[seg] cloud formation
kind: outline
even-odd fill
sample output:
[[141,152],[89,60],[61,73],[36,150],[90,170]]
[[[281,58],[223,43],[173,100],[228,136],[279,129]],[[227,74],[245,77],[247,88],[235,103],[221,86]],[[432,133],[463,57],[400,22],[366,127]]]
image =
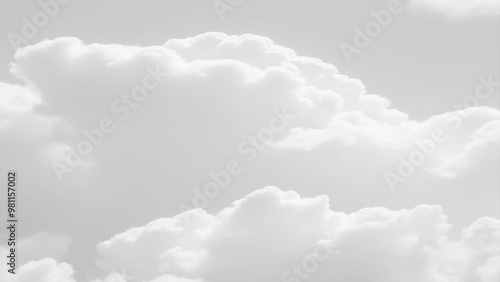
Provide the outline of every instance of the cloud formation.
[[411,0],[412,4],[419,8],[423,8],[427,10],[443,14],[453,18],[468,18],[476,16],[496,16],[500,15],[500,2],[495,0]]
[[[169,40],[165,45],[143,47],[112,44],[87,44],[76,38],[56,38],[18,49],[11,71],[23,84],[0,83],[0,155],[31,178],[23,180],[25,194],[50,201],[53,189],[60,188],[57,201],[68,218],[91,222],[106,215],[122,225],[129,222],[130,206],[142,211],[147,219],[159,217],[148,213],[150,207],[172,208],[193,195],[191,190],[222,164],[233,158],[247,165],[240,178],[232,180],[233,194],[223,200],[243,198],[219,213],[193,210],[172,217],[157,219],[142,227],[133,228],[98,244],[99,265],[110,274],[97,281],[113,282],[123,280],[122,269],[136,281],[290,281],[336,279],[342,281],[441,281],[455,277],[473,277],[479,281],[498,280],[498,220],[490,218],[479,219],[465,229],[460,240],[451,240],[448,235],[450,225],[440,206],[421,205],[410,210],[390,210],[386,208],[367,208],[348,214],[330,209],[328,197],[302,198],[295,192],[285,192],[271,187],[252,192],[256,188],[275,183],[315,195],[326,193],[333,199],[360,201],[359,194],[366,195],[362,206],[375,206],[380,197],[369,197],[381,190],[384,172],[398,167],[398,156],[407,157],[439,128],[446,137],[445,143],[433,147],[421,170],[426,180],[439,178],[443,182],[470,175],[477,176],[484,167],[498,171],[499,162],[490,151],[499,149],[498,124],[500,113],[497,109],[477,106],[452,110],[420,121],[395,108],[381,95],[369,93],[361,81],[342,74],[332,65],[313,58],[299,56],[291,49],[274,44],[270,39],[254,35],[230,36],[220,33],[207,33],[190,38]],[[67,282],[73,280],[73,268],[57,256],[66,249],[61,247],[61,252],[35,256],[20,269],[19,282],[28,281],[33,273]],[[238,150],[238,144],[268,126],[274,110],[286,107],[295,117],[287,129],[268,140],[265,151],[256,146],[251,151],[260,157],[253,163],[247,161],[251,154]],[[109,119],[115,127],[79,166],[73,167],[67,163],[80,141],[88,139],[88,132],[95,132],[104,118]],[[71,168],[60,184],[51,166],[56,160]],[[491,173],[481,187],[466,186],[467,191],[497,187]],[[92,207],[80,210],[74,207],[85,201],[92,202]],[[137,86],[155,84],[145,95]],[[486,205],[470,202],[465,195],[456,195],[474,207]],[[41,209],[36,212],[52,218],[51,210]],[[141,187],[143,201],[137,202],[137,187]],[[38,221],[34,212],[27,220]]]
[[[452,227],[440,206],[421,205],[410,210],[393,211],[385,208],[367,208],[348,214],[332,210],[327,195],[304,199],[294,191],[283,191],[275,187],[267,187],[251,193],[215,215],[211,215],[200,209],[187,211],[174,217],[157,219],[144,226],[132,228],[98,244],[99,266],[111,273],[102,279],[91,280],[95,282],[147,281],[152,282],[177,281],[181,282],[242,281],[323,281],[327,279],[347,281],[423,281],[430,282],[464,280],[487,282],[499,280],[498,264],[500,249],[500,221],[492,218],[481,218],[463,230],[460,238],[453,240],[447,236]],[[53,258],[48,257],[28,262],[21,266],[17,275],[3,277],[9,282],[74,282],[72,267],[66,263],[59,263]],[[27,240],[31,241],[46,235],[42,234]],[[118,269],[124,270],[122,274],[114,272]]]
[[[210,166],[204,159],[208,158],[216,159],[234,152],[235,144],[265,126],[273,109],[286,107],[297,116],[288,132],[274,138],[275,148],[309,150],[323,146],[346,147],[355,144],[373,146],[394,156],[407,153],[414,144],[414,140],[426,138],[433,128],[455,129],[455,118],[448,113],[435,116],[421,122],[413,120],[406,114],[391,107],[390,101],[379,95],[367,93],[363,84],[358,80],[340,74],[334,66],[312,58],[297,56],[293,50],[276,45],[270,39],[256,35],[230,36],[219,33],[208,33],[191,38],[170,40],[163,46],[142,47],[117,45],[86,44],[75,38],[61,38],[46,41],[18,50],[11,72],[26,82],[28,86],[10,85],[3,86],[21,93],[15,102],[8,94],[4,99],[19,111],[28,111],[25,115],[36,115],[36,123],[44,120],[48,133],[45,151],[51,154],[50,158],[63,163],[69,169],[59,173],[63,176],[74,169],[68,162],[80,141],[89,138],[103,119],[109,120],[113,129],[120,132],[104,136],[104,142],[113,146],[99,146],[83,161],[87,168],[104,165],[103,160],[118,156],[130,157],[129,147],[163,147],[157,157],[168,156],[174,164],[190,158],[202,170]],[[429,170],[446,171],[435,175],[452,176],[455,169],[445,164],[452,155],[459,155],[466,146],[470,152],[467,136],[488,122],[498,120],[498,110],[478,106],[449,139],[448,150],[437,150]],[[159,83],[145,94],[138,94],[136,86],[153,77]],[[144,161],[158,162],[152,155],[144,155]],[[172,150],[182,145],[190,151]],[[12,117],[2,123],[14,122]],[[201,147],[198,140],[205,140]],[[24,94],[29,89],[34,93]]]
[[[10,282],[76,282],[72,279],[74,272],[73,267],[67,263],[58,263],[56,260],[63,259],[72,241],[70,237],[65,235],[54,233],[43,232],[37,233],[17,241],[16,249],[17,251],[17,272],[13,275],[7,271],[7,264],[3,263],[0,267],[0,280]],[[0,241],[1,245],[0,250],[0,255],[4,258],[10,254],[6,242]]]
[[[125,268],[131,276],[146,280],[161,275],[174,275],[202,281],[310,281],[336,280],[341,281],[451,281],[455,278],[477,281],[493,281],[499,278],[496,262],[500,251],[500,222],[492,218],[483,218],[473,223],[463,231],[460,239],[452,240],[447,236],[451,226],[439,206],[419,206],[409,210],[392,211],[385,208],[367,208],[351,214],[336,212],[330,209],[328,197],[302,198],[293,191],[286,192],[274,187],[268,187],[252,193],[215,215],[208,214],[202,210],[191,210],[170,218],[157,219],[144,226],[130,229],[98,244],[101,266],[107,269]],[[316,252],[318,257],[325,257],[322,261],[308,254]],[[324,251],[317,247],[325,245]]]

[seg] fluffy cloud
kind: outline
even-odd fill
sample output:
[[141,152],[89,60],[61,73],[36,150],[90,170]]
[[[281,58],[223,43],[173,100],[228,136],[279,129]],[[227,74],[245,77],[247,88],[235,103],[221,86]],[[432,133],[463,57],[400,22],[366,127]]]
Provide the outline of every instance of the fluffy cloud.
[[[103,278],[91,282],[133,282],[137,281],[160,282],[174,282],[247,281],[323,281],[327,279],[347,281],[420,281],[433,282],[461,280],[488,282],[498,279],[498,263],[500,252],[500,221],[492,218],[481,218],[463,230],[460,238],[452,240],[448,237],[451,226],[439,206],[422,205],[409,210],[394,211],[384,208],[366,208],[350,214],[335,211],[331,209],[328,197],[303,198],[293,191],[286,192],[274,187],[267,187],[251,193],[215,215],[211,215],[200,209],[190,210],[171,218],[157,219],[144,226],[130,229],[98,244],[99,266],[110,273]],[[15,276],[8,276],[2,270],[3,280],[10,282],[38,281],[43,282],[75,282],[73,266],[48,257],[23,264]],[[49,234],[39,234],[22,242],[25,248],[32,249],[28,244]],[[121,274],[112,271],[116,269],[123,269]]]
[[[229,36],[219,33],[208,33],[191,38],[170,40],[163,46],[140,47],[118,45],[86,44],[75,38],[62,38],[46,41],[20,49],[16,54],[12,70],[15,75],[27,82],[27,86],[9,86],[18,92],[28,88],[35,92],[32,96],[39,100],[35,103],[32,98],[18,98],[16,103],[7,94],[8,103],[29,105],[40,118],[59,120],[49,124],[51,131],[45,133],[45,138],[50,140],[44,151],[51,154],[51,159],[67,165],[72,151],[106,119],[111,125],[114,134],[104,134],[104,145],[93,149],[88,157],[84,157],[82,168],[108,167],[105,160],[132,159],[137,163],[158,162],[169,157],[167,168],[190,159],[196,170],[206,171],[235,152],[239,140],[243,140],[266,126],[274,109],[282,109],[285,105],[296,117],[287,132],[274,136],[275,148],[311,150],[322,146],[345,147],[356,144],[366,147],[373,146],[394,156],[406,153],[414,144],[415,139],[426,138],[435,127],[451,128],[454,122],[447,114],[438,115],[422,122],[411,120],[406,114],[391,107],[390,102],[381,96],[367,93],[361,81],[340,74],[334,66],[312,58],[298,56],[290,49],[276,45],[267,38],[253,35]],[[446,158],[460,154],[468,135],[488,122],[499,119],[498,111],[488,108],[478,108],[450,139],[445,155],[435,154],[433,166],[447,172]],[[132,151],[133,147],[163,148],[153,156],[149,154],[138,156]],[[144,83],[155,86],[141,95],[140,86]],[[59,169],[61,178],[70,175],[71,167],[66,170]],[[444,176],[454,173],[437,173]]]
[[411,3],[417,7],[424,8],[429,10],[438,12],[454,18],[459,17],[459,18],[476,16],[480,15],[497,16],[500,14],[500,2],[495,0],[411,0]]
[[31,282],[35,281],[40,282],[76,282],[72,277],[74,273],[72,266],[66,263],[57,263],[54,259],[46,258],[41,260],[28,262],[28,263],[23,265],[19,268],[19,272],[14,276],[14,279],[9,279],[13,276],[9,276],[7,282]]
[[[258,188],[271,184],[315,195],[327,193],[347,209],[381,205],[384,170],[397,168],[398,156],[406,156],[419,147],[416,141],[431,138],[435,129],[443,130],[447,142],[436,147],[423,166],[424,186],[418,188],[428,191],[442,186],[442,182],[477,173],[486,165],[493,170],[498,170],[498,159],[492,158],[491,149],[498,150],[498,110],[486,107],[452,111],[417,121],[395,108],[383,96],[368,93],[361,81],[341,74],[333,65],[311,58],[298,56],[293,50],[275,44],[267,38],[253,35],[229,36],[219,33],[208,33],[190,38],[169,40],[165,45],[144,47],[107,44],[86,44],[75,38],[59,38],[18,49],[11,72],[23,81],[22,85],[0,83],[0,156],[30,178],[23,178],[24,207],[37,207],[40,202],[59,207],[71,221],[101,226],[109,235],[111,221],[118,226],[130,226],[129,221],[144,222],[167,212],[175,215],[178,204],[192,198],[193,188],[210,179],[209,174],[233,158],[246,166],[240,177],[231,180],[231,186],[214,210]],[[465,231],[462,240],[451,242],[447,239],[448,222],[438,206],[420,206],[411,210],[392,211],[384,208],[371,208],[348,214],[330,211],[327,197],[301,198],[295,193],[269,188],[251,194],[216,215],[200,210],[194,210],[169,218],[158,219],[143,227],[133,228],[99,244],[100,266],[111,273],[103,281],[126,279],[115,271],[122,269],[140,281],[279,281],[282,277],[297,282],[296,267],[311,253],[327,251],[329,257],[311,278],[331,277],[341,280],[377,279],[381,281],[442,281],[443,277],[472,276],[486,280],[497,275],[492,267],[498,254],[494,247],[483,248],[484,236],[474,235],[482,228],[489,234],[497,234],[498,222],[492,219],[478,221]],[[95,134],[104,118],[113,124],[114,132],[102,134],[102,142],[75,167],[64,173],[64,183],[59,183],[52,167],[54,160],[70,166],[67,161],[82,142]],[[295,116],[286,128],[253,148],[247,141],[269,125],[275,109],[284,109]],[[62,279],[72,279],[70,265],[37,255],[23,272],[40,271]],[[451,200],[449,196],[432,198],[430,202],[465,202],[471,205],[470,214],[475,217],[479,206],[498,210],[498,203],[471,202],[466,192]],[[59,226],[54,210],[39,208],[23,217],[28,227],[39,223],[38,216]],[[490,173],[481,185],[466,186],[466,191],[499,187]],[[259,159],[247,161],[250,155],[239,150],[242,141]],[[423,199],[408,193],[411,202]],[[495,198],[493,193],[483,195],[491,201]],[[141,218],[129,208],[141,211]],[[435,177],[443,177],[433,185]]]
[[[22,239],[17,242],[17,261],[16,272],[14,275],[8,272],[7,266],[5,263],[0,266],[0,280],[8,282],[76,282],[73,278],[74,271],[72,266],[66,263],[58,263],[57,259],[63,258],[67,251],[72,241],[70,237],[61,234],[42,232],[44,233],[38,233]],[[0,255],[5,258],[9,253],[9,247],[0,247]],[[2,246],[6,246],[5,242],[2,242]]]
[[44,147],[47,143],[52,129],[57,118],[37,115],[34,111],[35,106],[42,102],[37,92],[29,86],[23,86],[14,84],[0,83],[0,136],[1,152],[3,157],[9,160],[9,164],[15,166],[20,163],[15,156],[17,153],[21,159],[27,154],[31,154],[34,156],[42,157],[44,151]]
[[[500,251],[500,221],[490,218],[480,219],[464,230],[461,238],[453,242],[447,235],[451,226],[439,206],[419,206],[410,210],[393,211],[383,208],[366,208],[351,214],[336,212],[330,209],[328,197],[302,198],[294,191],[284,192],[272,186],[251,193],[214,216],[200,210],[191,210],[170,218],[158,219],[142,227],[133,228],[99,244],[98,249],[101,259],[101,266],[107,269],[123,268],[138,280],[163,275],[174,275],[202,281],[301,281],[306,279],[313,281],[337,280],[342,281],[452,281],[448,279],[468,277],[472,281],[489,281],[498,275],[498,255]],[[159,279],[154,281],[171,281]]]

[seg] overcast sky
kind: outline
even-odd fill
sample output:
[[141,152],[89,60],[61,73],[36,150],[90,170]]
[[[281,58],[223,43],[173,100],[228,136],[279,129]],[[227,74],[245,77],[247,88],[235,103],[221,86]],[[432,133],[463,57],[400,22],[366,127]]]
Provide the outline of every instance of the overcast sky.
[[[0,155],[1,174],[13,169],[18,172],[19,194],[18,264],[16,276],[8,273],[6,263],[0,264],[0,280],[14,282],[177,282],[281,281],[410,282],[491,282],[500,280],[499,160],[500,118],[499,104],[499,63],[500,1],[496,0],[375,0],[318,1],[282,0],[113,1],[44,0],[0,3]],[[2,231],[0,255],[7,256],[6,231]],[[1,207],[6,209],[6,193],[0,193]]]

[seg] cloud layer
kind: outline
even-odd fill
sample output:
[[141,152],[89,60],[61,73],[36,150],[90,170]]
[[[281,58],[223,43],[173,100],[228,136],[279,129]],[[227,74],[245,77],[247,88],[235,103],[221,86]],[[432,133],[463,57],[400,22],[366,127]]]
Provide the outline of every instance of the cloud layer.
[[[47,228],[38,217],[48,220],[52,227],[61,225],[50,208],[37,209],[40,202],[52,207],[55,200],[64,218],[85,226],[100,223],[107,233],[115,231],[105,223],[106,219],[121,227],[155,218],[160,214],[177,214],[178,205],[193,198],[193,187],[202,188],[210,179],[209,175],[230,160],[238,161],[244,169],[240,176],[231,179],[230,187],[208,208],[220,210],[235,199],[241,198],[223,211],[212,213],[198,209],[155,220],[145,226],[130,229],[98,244],[99,264],[108,274],[98,281],[256,281],[323,281],[327,278],[342,281],[446,281],[455,277],[478,281],[498,281],[499,221],[488,217],[479,219],[466,228],[459,239],[449,239],[450,225],[441,206],[419,205],[412,209],[369,208],[359,210],[358,206],[378,206],[388,191],[384,172],[400,173],[401,162],[423,155],[425,159],[396,185],[406,184],[413,175],[418,180],[407,197],[421,201],[466,182],[454,199],[436,196],[430,202],[470,206],[467,216],[476,217],[486,209],[497,211],[498,180],[492,171],[498,171],[499,161],[492,151],[498,152],[500,111],[480,105],[479,100],[496,93],[498,86],[493,76],[484,77],[460,105],[447,112],[420,121],[395,108],[381,95],[369,93],[361,81],[342,74],[332,65],[313,58],[298,56],[293,50],[274,44],[270,39],[254,35],[230,36],[220,33],[208,33],[190,38],[169,40],[165,45],[144,47],[107,44],[86,44],[76,38],[59,38],[18,49],[11,70],[23,84],[0,83],[0,155],[30,178],[24,180],[25,208],[34,207],[25,217],[28,226]],[[64,246],[54,253],[34,256],[20,268],[16,282],[32,281],[33,277],[50,281],[73,282],[73,268],[59,257],[68,247]],[[295,116],[286,128],[256,145],[250,141],[269,125],[275,111],[285,108]],[[80,162],[73,155],[93,138],[102,139]],[[270,187],[253,191],[270,184],[298,191],[302,195],[329,194],[313,198],[301,198],[298,193]],[[329,207],[329,198],[355,212],[343,213]],[[69,168],[62,172],[63,182],[59,182],[54,161]],[[468,196],[479,191],[486,201],[471,201]],[[465,180],[479,177],[485,182],[472,187]],[[114,129],[98,137],[104,127]],[[142,218],[129,208],[141,210]]]
[[[392,211],[385,208],[366,208],[351,214],[337,212],[331,209],[328,197],[303,198],[293,191],[286,192],[274,187],[267,187],[251,193],[214,216],[200,209],[188,211],[171,218],[159,218],[141,227],[132,228],[98,244],[97,249],[100,257],[98,265],[111,273],[102,280],[92,282],[141,281],[160,282],[167,281],[199,282],[222,281],[323,281],[327,279],[350,281],[451,281],[459,280],[489,282],[499,280],[498,264],[500,249],[500,221],[492,218],[481,218],[463,230],[460,238],[453,240],[448,237],[451,226],[440,207],[423,205],[409,210]],[[52,258],[45,258],[23,264],[14,280],[9,276],[4,277],[10,282],[44,281],[57,282],[74,282],[72,267],[66,263],[58,263]]]

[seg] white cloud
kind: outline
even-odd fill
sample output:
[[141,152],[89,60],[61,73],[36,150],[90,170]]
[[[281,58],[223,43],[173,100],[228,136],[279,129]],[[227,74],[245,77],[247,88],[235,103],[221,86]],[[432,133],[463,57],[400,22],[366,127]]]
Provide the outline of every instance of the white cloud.
[[14,85],[6,83],[0,82],[0,93],[3,93],[0,97],[0,108],[2,113],[19,113],[28,112],[33,109],[34,105],[41,102],[39,97],[31,90],[19,85]]
[[[17,241],[16,250],[16,274],[13,275],[7,271],[12,268],[4,263],[0,267],[0,280],[8,282],[74,282],[72,276],[74,272],[72,266],[66,263],[59,263],[55,260],[62,258],[66,253],[72,241],[71,237],[65,235],[54,233],[43,232],[37,233]],[[0,255],[4,258],[8,255],[10,247],[5,242],[1,242]]]
[[[200,209],[188,211],[171,218],[157,219],[142,227],[132,228],[98,244],[99,265],[110,273],[103,278],[91,282],[134,282],[138,281],[159,282],[189,282],[262,281],[323,281],[327,279],[350,281],[364,280],[389,282],[410,281],[436,282],[468,278],[474,281],[491,282],[498,278],[498,260],[500,252],[500,221],[492,218],[481,218],[462,231],[462,237],[452,241],[448,236],[451,226],[439,206],[422,205],[409,210],[394,211],[384,208],[366,208],[350,214],[336,212],[330,208],[328,197],[303,198],[293,191],[286,192],[274,187],[268,187],[251,193],[215,215],[208,214]],[[3,282],[75,282],[72,265],[48,257],[29,262],[19,267],[17,275],[0,274]],[[28,241],[34,241],[48,234],[34,236]],[[36,246],[24,244],[25,248],[36,250]],[[123,269],[122,273],[115,273],[113,269]]]
[[[203,170],[207,157],[216,159],[234,152],[237,143],[262,128],[269,120],[266,113],[286,105],[297,117],[290,127],[290,134],[285,133],[275,138],[277,148],[312,149],[329,144],[342,147],[353,144],[382,148],[397,156],[413,145],[415,138],[423,138],[437,126],[449,128],[452,122],[439,115],[422,122],[413,121],[404,113],[391,107],[390,102],[381,96],[367,93],[361,81],[340,74],[335,67],[316,59],[298,56],[290,49],[276,45],[267,38],[255,35],[229,36],[219,33],[208,33],[191,38],[170,40],[163,46],[138,47],[118,45],[86,44],[75,38],[61,38],[46,41],[20,49],[16,54],[12,72],[27,83],[30,89],[35,89],[43,102],[35,105],[36,113],[62,120],[56,124],[52,123],[51,142],[44,150],[52,155],[52,160],[63,160],[71,147],[85,137],[79,132],[97,128],[101,118],[110,118],[119,128],[123,112],[117,110],[117,104],[125,108],[126,100],[115,100],[135,86],[134,81],[141,81],[148,66],[157,66],[165,76],[162,85],[150,93],[145,101],[127,107],[133,117],[126,120],[126,128],[111,137],[106,136],[107,149],[97,148],[88,159],[88,168],[106,166],[102,161],[108,157],[120,155],[126,159],[131,147],[163,147],[156,157],[143,154],[144,161],[158,162],[157,158],[167,155],[173,165],[189,159]],[[448,154],[457,154],[468,133],[483,126],[471,120],[451,139],[446,156],[436,155],[435,162],[445,159]],[[490,108],[477,108],[477,113],[470,118],[486,123],[498,119],[498,111]],[[180,144],[190,152],[174,150]],[[205,140],[201,147],[199,140]]]
[[15,275],[8,273],[2,265],[2,272],[0,275],[1,280],[7,282],[76,282],[73,278],[74,271],[72,266],[67,263],[58,263],[54,258],[46,258],[36,261],[31,261],[18,267]]
[[55,260],[48,258],[37,261],[31,261],[24,265],[19,268],[19,272],[13,282],[30,282],[34,281],[41,282],[76,282],[72,277],[74,270],[70,265],[66,263],[57,263]]
[[[12,70],[26,85],[0,84],[0,152],[8,163],[33,177],[23,179],[26,194],[36,194],[56,187],[77,188],[79,199],[92,201],[93,207],[84,213],[69,205],[65,211],[67,218],[84,218],[90,222],[101,219],[104,210],[123,224],[129,220],[118,216],[132,206],[146,214],[151,206],[175,207],[198,181],[231,158],[246,158],[237,153],[237,144],[267,126],[273,109],[287,107],[296,117],[285,131],[276,135],[267,152],[260,152],[262,162],[250,165],[247,175],[235,180],[240,192],[255,189],[257,180],[292,183],[294,189],[342,195],[365,196],[363,206],[377,206],[379,198],[371,197],[385,170],[395,167],[396,158],[414,149],[416,140],[429,137],[434,128],[445,129],[448,139],[425,164],[427,177],[458,177],[488,164],[493,169],[498,168],[498,160],[488,158],[489,150],[498,146],[498,110],[480,106],[463,118],[455,119],[465,111],[437,115],[419,122],[395,108],[382,96],[368,93],[361,81],[340,74],[334,66],[312,58],[302,57],[264,37],[252,35],[230,36],[219,33],[207,33],[192,38],[171,40],[162,46],[143,47],[84,43],[75,38],[58,38],[22,48],[16,54]],[[460,241],[449,242],[447,235],[449,225],[439,206],[420,206],[411,210],[392,211],[384,208],[364,209],[348,215],[330,210],[327,196],[308,199],[300,198],[297,193],[268,188],[251,194],[216,215],[199,210],[153,221],[144,227],[133,228],[99,244],[100,266],[112,273],[103,281],[124,278],[112,272],[125,268],[128,274],[143,280],[224,281],[279,281],[286,270],[299,263],[322,242],[331,243],[337,250],[309,280],[314,281],[326,277],[346,281],[372,278],[376,281],[439,281],[444,277],[472,275],[485,279],[491,275],[489,258],[499,255],[496,251],[481,247],[483,237],[476,238],[479,245],[470,245],[471,228]],[[82,130],[94,129],[102,117],[111,118],[118,128],[88,158],[89,165],[67,175],[67,182],[57,184],[50,163],[63,157],[83,137]],[[147,66],[161,66],[164,80],[123,122],[109,106],[143,80]],[[71,268],[65,264],[38,256],[24,271],[45,271],[63,279],[71,279]],[[488,234],[497,234],[498,222],[492,219],[473,224],[485,226]],[[59,193],[64,199],[57,203],[71,205],[74,194]],[[147,190],[142,201],[137,201],[137,186]],[[472,212],[480,203],[470,203]]]
[[417,7],[422,8],[444,14],[450,17],[457,18],[467,18],[475,16],[479,16],[483,15],[490,16],[498,16],[500,13],[500,2],[496,0],[411,0],[412,4]]
[[[172,275],[203,281],[281,281],[283,274],[294,265],[300,266],[304,258],[322,242],[327,242],[333,250],[329,258],[317,265],[317,270],[309,273],[303,268],[299,268],[303,275],[308,275],[308,281],[338,280],[343,281],[430,281],[445,281],[454,277],[474,277],[485,280],[495,274],[493,265],[500,251],[500,221],[490,218],[483,218],[464,230],[462,238],[452,242],[447,235],[451,226],[439,206],[419,206],[410,210],[393,211],[383,208],[367,208],[351,214],[338,213],[330,209],[328,197],[302,198],[295,192],[284,192],[271,186],[254,192],[215,215],[208,214],[201,210],[188,211],[171,218],[158,219],[142,227],[130,229],[98,245],[102,266],[108,269],[122,267],[138,279],[151,279],[155,276]],[[172,250],[187,250],[197,264],[189,269],[180,267],[178,257],[162,255]],[[290,270],[284,277],[290,281],[301,281],[296,273]]]

